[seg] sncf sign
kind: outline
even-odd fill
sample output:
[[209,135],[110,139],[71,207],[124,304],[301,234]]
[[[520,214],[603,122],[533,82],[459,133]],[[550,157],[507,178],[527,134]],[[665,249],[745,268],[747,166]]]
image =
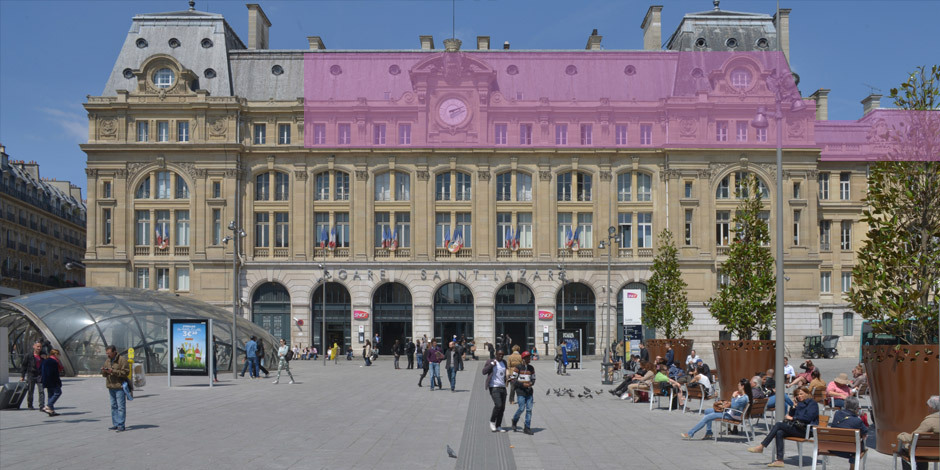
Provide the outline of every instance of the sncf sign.
[[353,318],[357,320],[367,320],[369,317],[369,313],[365,311],[359,310],[355,310],[353,313]]
[[541,320],[550,320],[554,318],[554,313],[550,311],[543,310],[539,310],[538,313],[538,319]]

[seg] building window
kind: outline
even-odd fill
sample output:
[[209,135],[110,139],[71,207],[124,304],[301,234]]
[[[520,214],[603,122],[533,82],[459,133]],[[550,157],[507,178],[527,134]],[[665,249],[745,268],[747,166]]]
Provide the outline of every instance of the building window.
[[155,240],[158,246],[162,242],[169,246],[169,240],[172,232],[170,215],[171,211],[167,210],[159,210],[155,212],[156,221],[155,224],[155,236],[163,238]]
[[275,242],[274,246],[278,248],[285,248],[289,246],[290,233],[289,232],[289,213],[285,212],[275,212]]
[[221,198],[221,181],[212,181],[211,189],[212,193],[212,198],[217,198],[215,199]]
[[391,177],[391,172],[386,172],[375,176],[375,182],[374,197],[375,201],[391,201],[390,185]]
[[351,125],[347,123],[339,123],[337,130],[337,143],[341,145],[351,144]]
[[150,235],[151,231],[150,228],[151,220],[149,211],[143,210],[137,210],[135,213],[135,223],[136,227],[135,232],[135,244],[138,246],[150,246]]
[[[769,211],[760,211],[758,215],[758,219],[763,222],[764,226],[769,230],[770,226],[769,221],[770,216]],[[762,242],[761,246],[769,246],[769,237]]]
[[385,247],[386,238],[391,238],[391,224],[390,213],[386,212],[377,212],[374,214],[375,222],[375,233],[374,242],[376,247]]
[[[741,68],[737,68],[731,72],[731,82],[733,87],[740,89],[746,88],[750,86],[751,74],[745,69]],[[733,47],[730,38],[729,40],[729,47]]]
[[163,68],[155,72],[153,76],[153,80],[154,84],[157,88],[165,89],[171,87],[174,81],[174,73],[168,68]]
[[850,251],[851,249],[852,221],[841,221],[840,238],[840,246],[841,250],[846,251]]
[[289,174],[282,172],[274,172],[275,182],[275,201],[287,201],[289,198]]
[[455,213],[455,226],[463,238],[464,247],[472,247],[472,214],[468,212]]
[[222,236],[222,230],[221,209],[212,209],[212,244],[217,245],[221,244]]
[[255,212],[255,247],[267,247],[270,245],[269,236],[270,231],[269,228],[269,214],[266,212]]
[[651,193],[652,179],[651,175],[643,173],[637,173],[637,201],[651,201]]
[[623,146],[627,145],[628,140],[627,139],[627,124],[619,124],[615,126],[615,144],[619,146]]
[[765,128],[756,128],[756,140],[759,142],[766,142],[767,140],[767,129]]
[[843,312],[843,336],[854,336],[854,314],[851,312]]
[[684,184],[684,198],[688,199],[692,198],[693,181],[686,181]]
[[350,246],[350,229],[349,212],[339,212],[335,213],[336,239],[337,247],[346,248]]
[[646,211],[646,213],[637,213],[637,248],[648,248],[652,247],[652,213]]
[[262,145],[266,143],[266,124],[254,124],[253,131],[253,143],[256,145]]
[[730,176],[726,176],[721,179],[717,187],[716,192],[716,199],[728,199],[730,195]]
[[578,240],[580,248],[592,248],[593,234],[593,213],[578,213],[578,230],[579,235]]
[[386,124],[373,124],[373,145],[386,145]]
[[829,186],[830,174],[827,172],[823,172],[818,174],[818,180],[819,200],[829,200]]
[[110,208],[106,208],[102,210],[103,230],[103,236],[102,241],[104,245],[110,245],[112,237],[112,214]]
[[402,172],[395,172],[396,197],[396,201],[410,201],[410,175]]
[[851,271],[843,271],[841,274],[841,289],[843,293],[849,293],[851,288],[852,280],[852,275]]
[[156,172],[156,178],[157,186],[156,199],[169,199],[171,192],[170,193],[171,188],[170,177],[171,173],[163,171],[164,172]]
[[[278,124],[278,143],[282,145],[289,145],[291,142],[291,124]],[[326,143],[325,138],[326,129],[324,124],[314,124],[313,134],[314,140],[314,144],[321,145]]]
[[692,234],[693,214],[693,210],[687,209],[685,212],[685,246],[692,246]]
[[569,235],[573,234],[574,230],[572,227],[572,213],[558,213],[558,248],[566,248],[566,243]]
[[398,125],[398,143],[401,145],[409,145],[412,143],[411,134],[411,123],[404,123]]
[[470,174],[460,172],[456,172],[456,192],[455,196],[457,201],[471,201],[471,178]]
[[827,271],[821,271],[820,274],[820,293],[831,293],[831,272]]
[[142,289],[150,289],[150,283],[149,268],[136,268],[136,287]]
[[801,210],[795,210],[793,214],[793,246],[800,246],[800,226]]
[[512,171],[496,175],[496,201],[510,201],[512,192]]
[[726,286],[730,283],[730,276],[725,272],[718,270],[717,275],[718,287],[719,289]]
[[102,198],[107,199],[111,199],[112,197],[112,182],[110,181],[104,181],[102,185]]
[[830,251],[830,243],[831,221],[827,220],[821,220],[819,225],[820,239],[820,249],[823,251]]
[[[436,246],[446,248],[445,240],[449,242],[451,237],[451,233],[450,229],[451,225],[451,214],[448,212],[439,212],[435,214],[435,242]],[[497,216],[498,225],[501,215],[509,215],[500,213]]]
[[640,124],[640,145],[652,145],[652,124]]
[[721,142],[726,142],[728,139],[728,121],[716,121],[716,141]]
[[451,188],[451,172],[438,174],[436,177],[436,200],[441,201],[446,201],[450,200]]
[[176,291],[190,291],[190,277],[189,268],[176,268]]
[[749,122],[745,121],[736,121],[736,142],[747,142],[747,134]]
[[567,145],[567,124],[555,124],[555,145]]
[[497,248],[511,248],[507,241],[512,239],[513,236],[511,231],[512,227],[512,213],[508,212],[497,213],[496,238]]
[[503,145],[507,144],[507,124],[502,123],[498,123],[494,125],[494,145]]
[[318,173],[315,177],[315,189],[314,200],[329,200],[330,189],[329,185],[330,185],[329,179],[330,175],[329,172]]
[[165,121],[157,121],[157,142],[169,142],[169,122]]
[[[588,174],[579,172],[566,172],[558,175],[557,186],[557,201],[572,201],[574,197],[578,201],[591,201],[592,185],[592,176]],[[572,194],[573,189],[577,194]]]
[[525,173],[516,172],[516,200],[522,202],[527,202],[532,201],[532,176]]
[[716,216],[716,241],[718,246],[728,246],[730,241],[730,221],[731,223],[730,211],[717,211]]
[[341,171],[334,172],[335,188],[334,200],[339,201],[345,201],[349,200],[350,189],[349,188],[349,174]]
[[178,142],[189,142],[189,121],[177,121],[177,138]]
[[532,244],[533,228],[532,213],[517,213],[517,225],[516,230],[518,239],[520,248],[532,249]]
[[821,329],[822,335],[832,335],[832,326],[833,314],[830,312],[823,312],[821,319]]
[[592,145],[593,138],[592,133],[592,124],[580,124],[580,145]]
[[630,172],[626,172],[618,175],[618,202],[628,202],[632,200],[632,178],[633,174]]
[[841,172],[840,175],[840,200],[850,200],[850,172]]
[[797,181],[798,182],[793,182],[793,199],[801,199],[801,182]]
[[149,121],[137,121],[136,125],[137,129],[136,136],[137,134],[137,142],[147,142],[149,139]]
[[532,124],[520,124],[520,145],[532,145]]
[[[410,247],[410,212],[395,212],[395,230],[399,238],[399,247]],[[470,235],[469,230],[465,235],[465,245],[470,246]],[[467,222],[469,225],[469,214],[467,214]]]
[[325,247],[329,240],[330,222],[330,214],[327,212],[316,212],[314,215],[314,234],[317,244],[321,247]]
[[620,247],[623,248],[630,248],[632,245],[632,213],[618,213],[618,227],[621,238]]
[[188,186],[183,177],[179,175],[175,175],[175,180],[176,185],[175,192],[175,199],[190,199],[190,192]]
[[175,246],[190,246],[190,214],[188,210],[179,210],[175,212],[176,218],[176,237]]
[[170,290],[170,277],[169,268],[157,268],[157,286],[156,286],[158,290]]
[[270,188],[269,173],[263,173],[256,176],[255,187],[255,201],[265,201],[269,200],[270,196]]

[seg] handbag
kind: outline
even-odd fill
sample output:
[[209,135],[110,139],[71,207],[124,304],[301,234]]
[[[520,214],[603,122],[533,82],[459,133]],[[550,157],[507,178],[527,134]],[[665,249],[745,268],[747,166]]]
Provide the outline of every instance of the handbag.
[[713,408],[715,412],[720,412],[718,413],[724,412],[725,408],[724,403],[723,401],[716,400],[713,405]]

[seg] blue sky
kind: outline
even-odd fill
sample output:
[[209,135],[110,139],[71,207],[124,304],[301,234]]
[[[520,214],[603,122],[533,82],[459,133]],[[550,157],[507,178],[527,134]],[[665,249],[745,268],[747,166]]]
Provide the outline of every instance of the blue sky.
[[[187,1],[50,1],[0,0],[0,140],[12,158],[39,161],[42,176],[69,180],[85,188],[85,157],[77,145],[87,140],[87,117],[82,105],[88,95],[100,95],[135,14],[188,9]],[[918,65],[940,63],[940,41],[936,37],[940,16],[940,1],[783,0],[780,7],[791,8],[791,66],[801,77],[800,89],[806,97],[818,88],[830,88],[830,119],[857,119],[862,114],[860,100],[870,93],[869,85],[881,89],[885,96]],[[456,36],[473,48],[476,35],[489,35],[494,48],[509,40],[513,49],[583,49],[592,28],[598,29],[606,49],[642,49],[641,22],[651,2],[600,0],[456,0]],[[419,35],[433,34],[437,48],[451,33],[451,0],[291,1],[258,1],[273,24],[270,34],[271,49],[307,49],[306,36],[320,35],[329,49],[416,49]],[[222,14],[242,39],[247,41],[247,10],[244,1],[198,0],[195,8]],[[712,10],[711,0],[656,1],[663,5],[663,37],[667,39],[685,13]],[[774,0],[723,0],[721,9],[774,14]]]

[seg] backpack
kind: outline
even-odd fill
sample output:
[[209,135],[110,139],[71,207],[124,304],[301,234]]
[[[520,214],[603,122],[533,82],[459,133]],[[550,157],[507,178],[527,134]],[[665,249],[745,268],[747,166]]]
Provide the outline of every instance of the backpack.
[[289,362],[290,361],[292,360],[294,356],[294,351],[293,353],[292,349],[288,349],[288,350],[285,356],[285,360]]

